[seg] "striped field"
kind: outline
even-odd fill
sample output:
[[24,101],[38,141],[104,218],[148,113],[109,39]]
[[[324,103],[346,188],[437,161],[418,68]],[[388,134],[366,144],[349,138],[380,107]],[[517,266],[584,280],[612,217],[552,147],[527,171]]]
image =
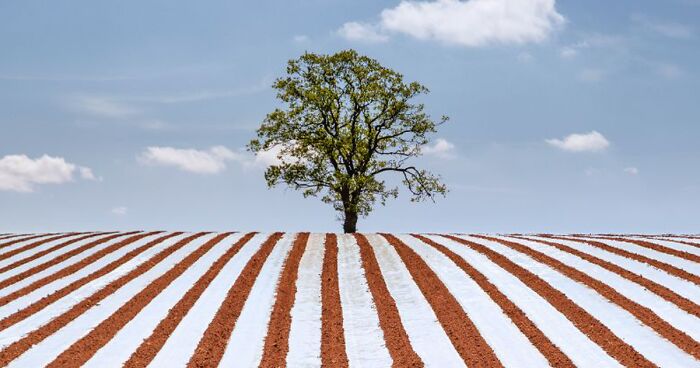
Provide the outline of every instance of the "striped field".
[[700,235],[545,235],[371,234],[116,232],[91,233],[0,234],[0,366],[21,367],[283,367],[547,367],[700,367]]

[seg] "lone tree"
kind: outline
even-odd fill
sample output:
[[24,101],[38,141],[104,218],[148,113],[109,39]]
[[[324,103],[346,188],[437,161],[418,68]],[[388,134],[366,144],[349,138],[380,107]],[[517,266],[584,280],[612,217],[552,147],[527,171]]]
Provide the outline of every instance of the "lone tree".
[[272,86],[278,91],[277,98],[285,105],[267,115],[257,132],[257,139],[252,139],[247,148],[254,153],[265,152],[276,156],[277,163],[267,168],[265,178],[270,188],[282,182],[297,190],[302,190],[304,196],[321,196],[323,201],[331,204],[342,215],[344,233],[355,233],[358,215],[367,216],[378,200],[383,206],[388,198],[396,198],[399,192],[397,187],[388,188],[382,174],[397,173],[412,196],[411,201],[433,200],[436,195],[446,195],[447,189],[437,176],[408,164],[410,158],[421,155],[421,147],[428,143],[428,134],[436,132],[437,126],[447,121],[444,115],[437,124],[424,111],[424,105],[411,101],[417,96],[428,92],[427,88],[417,82],[405,83],[402,75],[353,50],[345,50],[332,55],[305,54],[288,62],[287,75],[276,80]]

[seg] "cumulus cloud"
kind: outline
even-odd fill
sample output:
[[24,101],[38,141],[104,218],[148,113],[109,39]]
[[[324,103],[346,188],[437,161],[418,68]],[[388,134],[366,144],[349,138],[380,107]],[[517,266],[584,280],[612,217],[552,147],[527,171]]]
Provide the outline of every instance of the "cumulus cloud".
[[124,206],[118,206],[111,209],[111,213],[117,216],[125,216],[128,212],[128,208]]
[[347,22],[337,31],[341,36],[351,41],[359,41],[371,43],[376,43],[385,42],[389,40],[388,34],[383,34],[378,26],[364,23],[354,22]]
[[515,44],[538,43],[547,39],[551,33],[564,23],[565,19],[555,8],[555,0],[470,0],[466,1],[450,0],[438,0],[434,1],[403,1],[394,8],[383,9],[378,24],[366,24],[355,22],[345,23],[338,32],[349,40],[386,41],[390,34],[404,34],[420,40],[431,40],[453,45],[476,47],[494,44]]
[[438,138],[433,145],[427,145],[421,148],[421,152],[426,155],[429,155],[445,159],[454,158],[454,153],[455,145],[442,138]]
[[628,174],[631,175],[638,175],[639,173],[639,172],[638,168],[634,167],[628,167],[623,170],[623,171]]
[[593,132],[582,134],[571,134],[561,139],[547,139],[546,142],[551,145],[560,149],[571,152],[599,152],[609,148],[610,143],[602,134],[596,131],[591,131]]
[[95,180],[96,178],[91,169],[73,164],[68,162],[63,158],[44,155],[39,158],[33,159],[25,155],[8,155],[0,158],[0,191],[34,192],[36,185],[49,184],[60,184],[73,181],[76,171],[82,179]]
[[174,167],[184,171],[200,174],[216,174],[225,170],[229,161],[241,161],[244,159],[241,154],[234,152],[223,146],[214,146],[207,150],[187,149],[182,149],[170,147],[149,147],[139,155],[138,159],[142,164],[149,165]]

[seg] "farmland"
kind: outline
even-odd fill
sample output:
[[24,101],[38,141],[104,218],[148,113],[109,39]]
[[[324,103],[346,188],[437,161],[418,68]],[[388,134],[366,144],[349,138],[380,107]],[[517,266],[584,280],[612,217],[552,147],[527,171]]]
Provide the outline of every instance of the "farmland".
[[554,367],[700,367],[700,237],[688,235],[529,235],[261,233],[97,232],[90,233],[0,234],[0,366],[21,367],[144,367],[214,366],[241,367],[344,367],[455,367],[459,366]]

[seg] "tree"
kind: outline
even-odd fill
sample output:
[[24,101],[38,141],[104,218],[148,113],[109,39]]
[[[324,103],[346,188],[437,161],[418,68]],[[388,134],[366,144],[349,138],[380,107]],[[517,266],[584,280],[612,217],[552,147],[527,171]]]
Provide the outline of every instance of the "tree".
[[263,152],[274,153],[278,162],[266,169],[265,178],[269,187],[284,183],[308,196],[320,196],[324,202],[329,203],[339,212],[345,233],[355,232],[358,216],[368,216],[377,200],[384,206],[388,198],[396,198],[399,192],[398,187],[388,187],[383,174],[396,173],[410,193],[412,201],[433,200],[436,195],[446,195],[447,189],[437,176],[408,164],[409,159],[421,155],[421,147],[428,143],[428,135],[436,132],[436,127],[448,120],[444,115],[437,124],[425,113],[423,104],[411,102],[416,96],[428,93],[428,89],[417,82],[405,83],[402,75],[353,50],[345,50],[332,55],[305,54],[288,62],[287,75],[276,80],[272,85],[285,108],[278,108],[268,114],[257,132],[257,138],[248,143],[248,149],[257,154]]

